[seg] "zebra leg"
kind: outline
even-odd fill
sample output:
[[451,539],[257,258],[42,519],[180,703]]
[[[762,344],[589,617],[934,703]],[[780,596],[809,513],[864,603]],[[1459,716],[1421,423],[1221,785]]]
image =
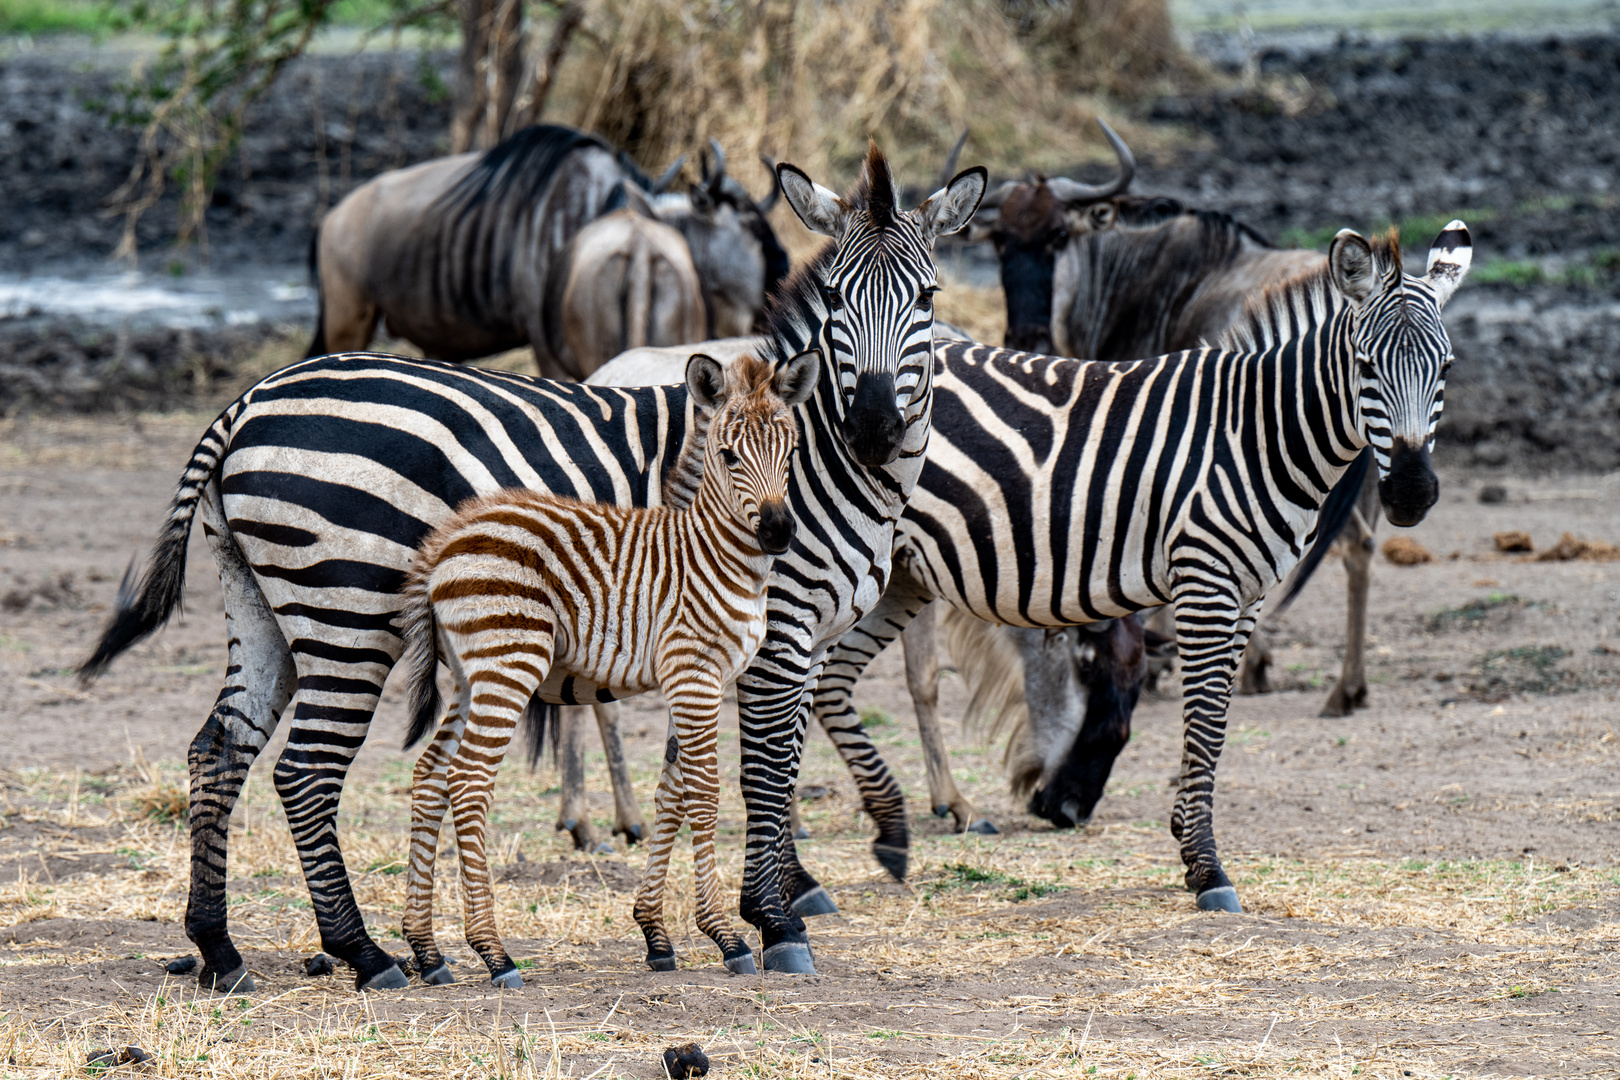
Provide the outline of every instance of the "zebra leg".
[[872,610],[830,647],[821,677],[814,689],[814,714],[844,759],[862,799],[863,806],[879,829],[872,848],[874,857],[896,880],[905,881],[909,857],[909,832],[903,792],[863,728],[853,702],[853,689],[868,664],[899,635],[930,601],[911,590],[893,584]]
[[1351,527],[1341,541],[1344,547],[1344,564],[1347,576],[1347,629],[1345,658],[1340,677],[1319,715],[1325,717],[1341,717],[1351,715],[1355,709],[1365,706],[1367,697],[1365,658],[1367,607],[1371,567],[1375,548],[1372,530],[1358,508],[1353,514]]
[[[802,896],[821,887],[797,864],[787,832],[788,808],[795,788],[812,692],[821,673],[821,659],[795,649],[792,643],[767,640],[766,648],[737,680],[740,724],[742,786],[747,812],[746,860],[740,903],[740,915],[760,931],[765,970],[794,973],[815,973],[804,921],[784,899],[784,887],[794,883]],[[794,863],[797,883],[784,880],[784,860]]]
[[203,963],[198,982],[206,989],[247,993],[255,989],[254,981],[228,934],[226,896],[229,821],[252,764],[269,740],[293,691],[295,672],[289,647],[236,544],[231,538],[219,508],[217,488],[211,483],[201,503],[201,521],[220,573],[223,588],[228,650],[227,679],[209,716],[190,745],[188,756],[190,787],[188,820],[191,846],[191,877],[185,923],[186,934],[198,947]]
[[1223,747],[1228,710],[1237,666],[1259,613],[1259,604],[1243,609],[1230,593],[1208,583],[1196,580],[1178,587],[1175,594],[1177,644],[1182,665],[1184,696],[1184,748],[1179,790],[1171,818],[1171,831],[1180,844],[1188,888],[1195,892],[1199,909],[1241,912],[1241,903],[1217,856],[1213,819],[1213,798],[1216,766]]
[[923,750],[933,812],[938,817],[952,816],[957,833],[997,834],[999,830],[993,823],[978,816],[973,805],[960,794],[950,769],[949,755],[937,715],[939,670],[936,636],[935,605],[929,604],[916,614],[901,634],[908,686],[912,699]]
[[412,784],[410,850],[406,887],[406,905],[402,920],[402,934],[412,948],[421,980],[431,986],[456,982],[437,945],[433,929],[435,865],[443,817],[449,803],[447,769],[463,735],[469,694],[458,680],[455,697],[437,733],[414,767]]
[[585,761],[586,749],[584,719],[585,708],[581,706],[564,706],[559,717],[558,762],[562,792],[556,831],[569,831],[573,838],[575,849],[594,854],[611,853],[611,844],[597,839],[585,807]]
[[682,773],[678,737],[672,719],[666,745],[664,765],[655,795],[655,821],[648,849],[648,861],[633,910],[634,917],[644,934],[648,948],[646,962],[653,971],[674,971],[676,964],[675,951],[663,921],[663,898],[672,849],[684,816]]
[[643,838],[645,828],[635,799],[633,787],[629,778],[619,726],[620,708],[618,702],[595,704],[593,708],[611,778],[615,805],[615,823],[612,834],[625,836],[627,845],[632,846]]

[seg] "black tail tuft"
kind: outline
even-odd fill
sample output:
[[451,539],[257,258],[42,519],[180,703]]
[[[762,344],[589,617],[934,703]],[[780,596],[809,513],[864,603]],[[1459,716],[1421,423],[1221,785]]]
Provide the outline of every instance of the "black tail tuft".
[[440,719],[443,703],[437,680],[437,624],[431,606],[423,597],[421,607],[408,606],[403,622],[406,641],[406,661],[409,683],[409,706],[410,724],[402,748],[409,749],[429,732]]
[[560,734],[560,706],[545,702],[536,694],[529,702],[523,715],[523,724],[527,738],[528,762],[531,770],[537,767],[549,737],[553,760],[557,757]]
[[319,251],[320,229],[318,224],[310,243],[308,259],[309,272],[317,294],[318,303],[317,318],[312,341],[306,353],[306,359],[323,356],[328,353],[324,332],[324,316],[325,312],[324,291],[321,284],[319,268]]
[[184,588],[189,522],[188,517],[184,523],[171,522],[157,543],[147,568],[137,586],[134,581],[134,558],[128,565],[118,590],[114,615],[92,653],[76,670],[81,685],[86,685],[100,676],[114,658],[164,625],[181,603]]
[[1328,495],[1319,514],[1317,536],[1311,548],[1297,566],[1291,585],[1268,614],[1274,617],[1286,610],[1306,585],[1352,517],[1364,486],[1372,456],[1371,447],[1363,449]]

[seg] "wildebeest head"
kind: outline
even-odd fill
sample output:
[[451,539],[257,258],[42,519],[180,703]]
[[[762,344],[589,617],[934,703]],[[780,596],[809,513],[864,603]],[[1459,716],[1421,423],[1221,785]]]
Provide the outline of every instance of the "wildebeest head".
[[1445,379],[1454,355],[1440,312],[1467,273],[1471,260],[1471,237],[1463,221],[1451,221],[1432,244],[1423,278],[1406,275],[1396,234],[1371,242],[1349,229],[1339,231],[1328,251],[1327,281],[1351,305],[1343,330],[1352,359],[1349,390],[1354,390],[1353,419],[1362,438],[1371,446],[1379,472],[1379,492],[1384,512],[1393,525],[1410,526],[1419,523],[1438,499],[1438,481],[1429,461],[1433,434],[1443,407]]
[[1130,739],[1132,715],[1147,671],[1143,628],[1133,616],[1059,631],[1021,631],[1025,682],[1035,754],[1027,764],[1039,764],[1039,774],[1012,777],[1015,790],[1030,791],[1027,809],[1063,829],[1088,823],[1102,795],[1115,760]]
[[738,180],[726,173],[726,158],[717,140],[710,140],[714,156],[701,155],[701,182],[691,185],[686,193],[661,195],[654,204],[659,218],[681,230],[686,239],[703,284],[708,316],[708,338],[741,336],[763,330],[766,299],[789,271],[789,260],[767,219],[780,194],[772,161],[761,159],[773,175],[773,191],[757,203]]
[[1113,181],[1097,186],[1081,184],[1070,179],[1038,177],[1032,184],[1010,181],[986,195],[972,224],[971,239],[990,239],[997,252],[1007,307],[1006,347],[1049,354],[1052,350],[1053,281],[1056,256],[1078,234],[1109,229],[1117,214],[1112,200],[1127,189],[1134,175],[1135,161],[1128,147],[1102,119],[1097,121],[1118,157],[1119,173]]
[[781,292],[785,307],[795,307],[806,321],[814,321],[831,398],[823,403],[856,464],[870,468],[888,465],[899,457],[908,432],[925,433],[933,366],[933,295],[938,289],[933,247],[938,237],[960,230],[970,220],[985,190],[987,175],[982,166],[965,170],[913,210],[903,212],[887,160],[874,144],[867,155],[861,180],[844,198],[815,183],[802,170],[784,163],[776,169],[785,198],[807,228],[835,240]]

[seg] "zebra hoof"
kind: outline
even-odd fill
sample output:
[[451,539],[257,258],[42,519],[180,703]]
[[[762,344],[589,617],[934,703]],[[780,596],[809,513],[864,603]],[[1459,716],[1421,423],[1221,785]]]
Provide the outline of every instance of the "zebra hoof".
[[590,853],[596,855],[604,855],[613,854],[615,850],[611,842],[605,841],[601,841],[596,844]]
[[205,969],[199,976],[199,984],[203,989],[230,994],[248,994],[257,991],[255,982],[244,963],[231,972],[222,974]]
[[1001,830],[990,821],[982,818],[972,821],[963,832],[985,835],[999,835]]
[[885,870],[897,881],[906,881],[909,855],[908,849],[874,842],[872,850],[874,857]]
[[799,942],[789,942],[785,941],[766,948],[763,955],[766,970],[779,973],[810,974],[816,973],[808,944]]
[[1196,901],[1198,910],[1242,913],[1243,909],[1234,887],[1228,885],[1205,890],[1197,895]]
[[520,972],[515,968],[492,977],[490,981],[492,986],[499,989],[522,990],[524,983]]
[[790,905],[791,910],[802,918],[824,915],[837,914],[839,909],[825,889],[820,885],[794,899]]
[[644,830],[643,826],[639,824],[626,827],[618,832],[624,836],[627,846],[633,846],[643,839],[644,834]]
[[812,836],[806,826],[800,825],[793,832],[793,840],[807,840]]
[[357,985],[357,990],[363,991],[402,989],[409,985],[409,980],[396,963],[363,983]]
[[937,817],[944,818],[951,815],[951,809],[949,805],[944,803],[935,805],[932,809],[933,814]]
[[646,962],[650,970],[658,972],[671,972],[676,970],[676,958],[673,954],[665,955],[650,955],[646,958]]
[[758,971],[751,951],[745,951],[733,957],[723,959],[725,967],[734,974],[745,975],[757,975]]
[[456,979],[446,963],[442,962],[439,966],[421,975],[421,981],[428,985],[447,985],[455,983]]

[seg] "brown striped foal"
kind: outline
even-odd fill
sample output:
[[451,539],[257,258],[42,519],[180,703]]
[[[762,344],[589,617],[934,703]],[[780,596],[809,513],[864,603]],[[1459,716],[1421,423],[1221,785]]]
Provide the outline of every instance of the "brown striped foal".
[[793,407],[809,398],[818,380],[819,354],[806,351],[778,370],[747,356],[725,371],[708,356],[693,355],[685,379],[699,411],[713,411],[705,438],[689,443],[686,455],[703,454],[703,473],[690,509],[630,508],[589,504],[517,488],[467,502],[420,546],[406,584],[403,623],[412,681],[412,726],[407,745],[426,733],[440,714],[435,662],[446,662],[455,693],[437,734],[413,771],[411,850],[403,929],[425,983],[453,982],[432,933],[433,870],[441,821],[449,805],[460,851],[467,941],[488,966],[494,985],[515,988],[523,984],[496,931],[484,837],[494,780],[513,731],[532,699],[554,699],[561,682],[571,678],[575,697],[588,700],[596,687],[620,696],[660,689],[670,710],[670,731],[648,866],[633,912],[648,941],[648,963],[655,971],[675,968],[674,950],[662,921],[662,896],[671,848],[684,818],[692,827],[699,927],[719,945],[729,970],[754,973],[753,954],[722,912],[714,851],[718,796],[716,738],[723,689],[752,658],[766,631],[766,583],[774,556],[788,549],[795,527],[786,502],[789,459],[798,439]]

